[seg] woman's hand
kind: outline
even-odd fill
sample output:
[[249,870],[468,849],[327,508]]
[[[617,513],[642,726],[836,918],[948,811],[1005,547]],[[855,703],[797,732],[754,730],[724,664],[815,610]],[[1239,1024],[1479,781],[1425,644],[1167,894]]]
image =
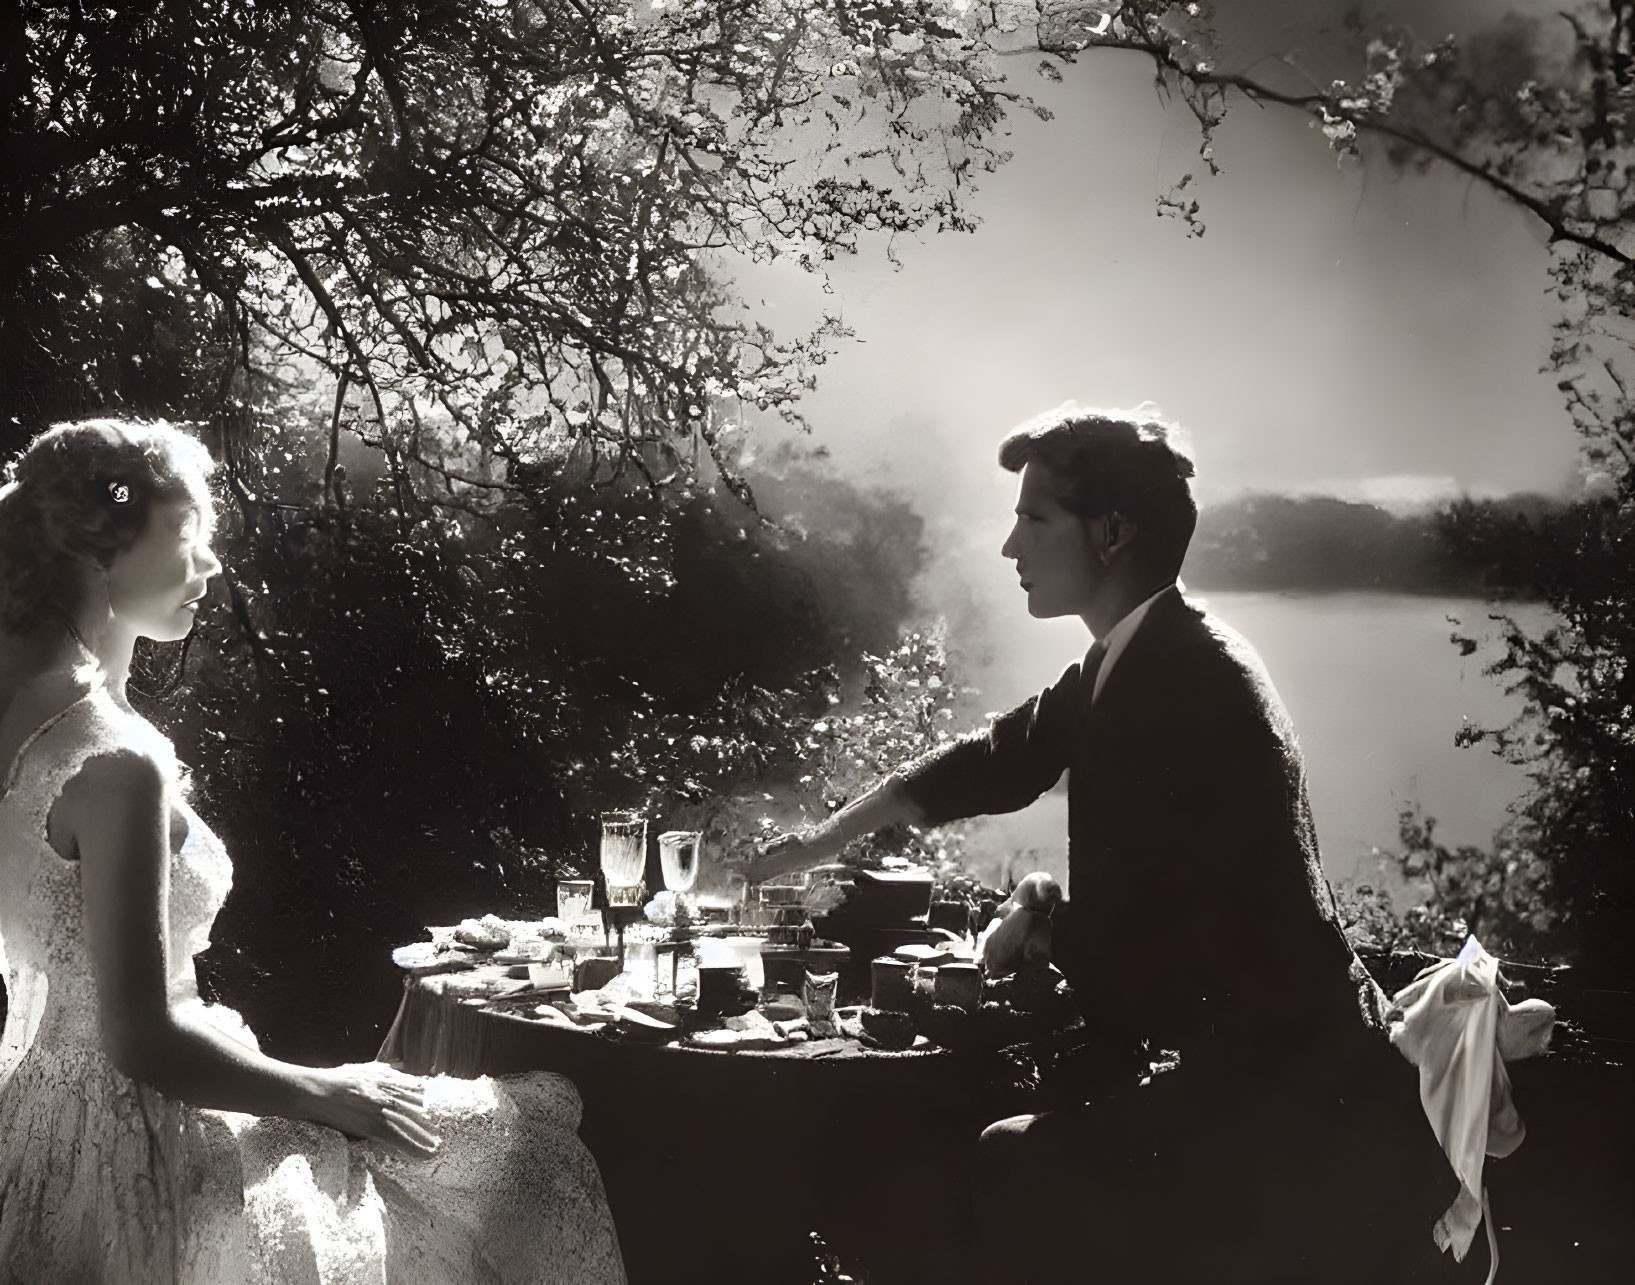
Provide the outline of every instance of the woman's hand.
[[424,1081],[382,1063],[368,1063],[313,1071],[314,1108],[309,1118],[348,1135],[367,1138],[400,1147],[419,1156],[433,1155],[442,1141],[432,1132],[424,1107]]

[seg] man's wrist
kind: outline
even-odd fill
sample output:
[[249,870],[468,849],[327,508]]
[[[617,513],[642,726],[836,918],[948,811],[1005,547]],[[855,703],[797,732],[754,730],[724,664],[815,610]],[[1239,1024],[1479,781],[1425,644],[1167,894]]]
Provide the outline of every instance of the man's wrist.
[[815,825],[807,838],[807,846],[818,849],[822,853],[827,854],[832,850],[837,850],[849,841],[841,823],[841,813],[836,812]]

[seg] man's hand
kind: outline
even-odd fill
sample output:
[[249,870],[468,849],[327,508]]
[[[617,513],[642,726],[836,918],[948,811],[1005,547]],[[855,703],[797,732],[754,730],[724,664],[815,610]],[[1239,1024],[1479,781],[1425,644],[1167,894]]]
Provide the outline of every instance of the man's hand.
[[1008,901],[1002,905],[978,941],[978,953],[985,973],[990,976],[1006,975],[1028,965],[1042,966],[1049,963],[1052,943],[1051,914],[1062,899],[1062,891],[1058,882],[1046,872],[1036,872],[1025,877],[1017,886]]
[[803,830],[786,832],[726,858],[725,864],[752,884],[765,882],[772,879],[823,864],[844,846],[844,840],[838,837],[829,822]]
[[854,873],[851,868],[837,864],[816,867],[811,873],[814,877],[808,889],[804,903],[809,914],[814,917],[831,914],[840,909],[855,892],[855,884],[849,876]]
[[918,808],[907,795],[899,779],[891,776],[816,826],[780,834],[745,853],[726,857],[724,863],[753,884],[829,862],[854,840],[893,825],[917,823],[921,815]]

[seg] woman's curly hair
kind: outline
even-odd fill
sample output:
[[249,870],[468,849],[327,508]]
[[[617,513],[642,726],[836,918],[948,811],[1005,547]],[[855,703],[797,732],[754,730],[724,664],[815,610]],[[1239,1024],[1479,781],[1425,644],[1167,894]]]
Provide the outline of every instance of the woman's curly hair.
[[52,618],[72,620],[89,566],[108,567],[117,555],[142,537],[155,504],[182,499],[209,506],[208,478],[214,465],[202,443],[167,422],[97,418],[57,425],[39,434],[8,470],[11,479],[0,492],[0,629],[14,635],[28,634]]

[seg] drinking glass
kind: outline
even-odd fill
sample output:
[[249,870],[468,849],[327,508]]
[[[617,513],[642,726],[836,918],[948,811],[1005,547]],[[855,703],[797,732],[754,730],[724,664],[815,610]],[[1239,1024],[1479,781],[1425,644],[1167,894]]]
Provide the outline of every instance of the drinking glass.
[[640,905],[643,889],[642,885],[646,858],[646,840],[647,822],[644,814],[634,811],[609,811],[601,815],[600,862],[610,906]]
[[701,848],[701,833],[696,831],[671,831],[659,835],[661,867],[665,885],[668,890],[679,895],[691,891],[696,882],[699,871]]
[[557,891],[558,915],[567,925],[572,926],[590,917],[592,905],[594,884],[592,880],[565,879],[559,881]]

